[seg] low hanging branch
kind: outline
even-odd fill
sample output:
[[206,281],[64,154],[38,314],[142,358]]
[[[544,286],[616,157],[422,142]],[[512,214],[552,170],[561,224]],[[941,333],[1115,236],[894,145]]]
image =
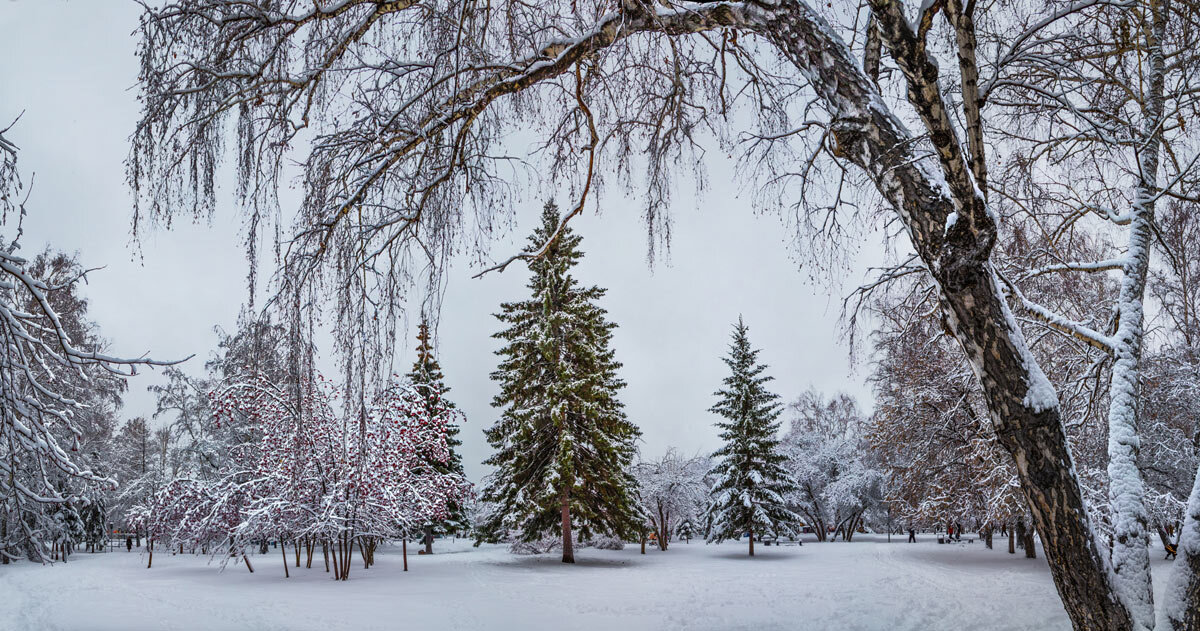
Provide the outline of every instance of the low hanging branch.
[[595,170],[595,150],[599,140],[592,113],[583,96],[583,79],[580,72],[579,64],[576,64],[575,73],[576,82],[575,97],[580,111],[586,119],[590,141],[582,150],[588,153],[587,171],[578,203],[560,219],[558,226],[543,246],[536,250],[519,253],[510,257],[501,263],[483,270],[472,277],[479,278],[492,271],[502,272],[512,263],[518,260],[528,262],[542,257],[556,242],[569,221],[583,210],[591,187]]
[[10,560],[27,551],[40,561],[49,561],[50,538],[57,529],[50,524],[55,508],[69,505],[86,486],[114,487],[115,481],[82,465],[76,456],[84,435],[78,419],[90,399],[88,389],[107,376],[122,378],[135,375],[139,366],[171,366],[179,361],[158,361],[146,357],[128,359],[101,353],[96,345],[74,340],[51,300],[58,292],[70,292],[83,275],[81,271],[62,281],[51,281],[36,277],[27,260],[17,255],[22,221],[27,210],[18,177],[16,147],[0,133],[0,201],[5,219],[14,214],[18,237],[4,244],[0,253],[0,518],[7,526],[0,540],[0,557]]

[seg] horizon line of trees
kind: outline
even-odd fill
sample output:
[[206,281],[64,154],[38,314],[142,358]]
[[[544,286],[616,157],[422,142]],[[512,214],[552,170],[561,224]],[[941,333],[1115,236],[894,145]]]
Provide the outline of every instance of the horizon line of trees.
[[[781,436],[779,403],[739,317],[726,363],[731,372],[712,411],[727,419],[718,424],[725,445],[711,456],[684,457],[671,450],[655,461],[637,457],[637,428],[625,420],[617,395],[622,386],[609,342],[613,328],[595,302],[604,290],[579,287],[569,270],[581,257],[579,236],[559,224],[558,208],[548,203],[530,245],[552,244],[531,266],[531,301],[505,304],[499,318],[509,327],[496,336],[510,341],[495,377],[503,386],[494,406],[519,412],[486,432],[498,453],[489,463],[508,463],[491,476],[477,508],[473,508],[457,448],[461,414],[449,400],[425,320],[418,324],[416,362],[404,383],[392,382],[366,410],[338,419],[335,388],[316,373],[295,387],[288,331],[268,320],[245,320],[234,335],[224,335],[204,382],[197,383],[176,367],[167,367],[167,384],[151,387],[159,399],[155,419],[172,417],[171,424],[152,431],[143,417],[113,427],[125,382],[109,378],[93,395],[103,404],[81,434],[93,462],[110,470],[123,485],[94,488],[41,514],[46,535],[26,542],[26,557],[57,560],[81,544],[97,550],[114,518],[163,547],[217,552],[250,563],[245,551],[277,540],[308,551],[308,566],[317,545],[340,579],[348,575],[351,552],[357,545],[367,567],[378,541],[421,537],[429,554],[435,534],[472,531],[478,542],[504,540],[539,552],[560,546],[568,563],[575,545],[640,540],[644,552],[649,534],[663,551],[674,537],[704,536],[709,542],[748,537],[751,557],[755,539],[794,536],[805,526],[821,541],[853,538],[855,532],[940,524],[977,529],[991,548],[993,532],[1002,532],[1033,557],[1035,527],[1014,473],[1000,455],[986,416],[971,410],[979,395],[960,355],[929,327],[931,317],[913,318],[918,292],[882,297],[874,307],[885,323],[875,338],[877,410],[866,418],[845,393],[828,399],[810,389],[788,406],[792,423]],[[1147,464],[1147,472],[1163,477],[1155,528],[1164,547],[1178,547],[1189,465],[1177,459],[1181,449],[1195,458],[1195,438],[1185,418],[1196,409],[1187,384],[1191,378],[1166,343],[1152,367],[1152,415],[1157,427],[1151,446],[1165,457]],[[72,334],[99,340],[73,285],[52,280],[82,273],[77,259],[46,250],[29,267],[34,278],[43,278],[59,317]],[[384,478],[364,474],[381,466],[369,459],[391,449],[414,456],[407,463],[387,462]],[[1167,300],[1181,291],[1164,273],[1151,287]],[[572,460],[579,435],[598,442],[581,450],[596,460]],[[1104,406],[1081,399],[1080,418],[1086,420]],[[1078,464],[1093,467],[1086,442],[1078,442]],[[542,481],[572,480],[586,472],[568,491]],[[1179,239],[1197,239],[1193,225],[1184,221]],[[530,499],[528,488],[547,488],[546,499]],[[330,465],[305,472],[300,462],[323,462]],[[557,469],[529,470],[530,463],[553,464]],[[365,514],[364,506],[385,507],[378,516]],[[318,517],[316,505],[339,507]],[[408,488],[409,496],[395,495],[393,486]],[[1049,361],[1064,350],[1051,345]]]
[[[470,496],[457,450],[461,415],[449,400],[425,320],[418,325],[415,365],[403,382],[391,380],[367,406],[354,406],[349,394],[314,371],[311,344],[296,352],[294,332],[267,319],[243,318],[234,334],[222,334],[217,353],[206,364],[207,378],[196,380],[172,365],[165,368],[166,383],[150,387],[159,402],[152,419],[134,418],[115,428],[124,380],[100,381],[107,404],[82,429],[92,460],[110,476],[90,497],[65,501],[38,516],[52,525],[26,542],[28,558],[63,559],[80,543],[94,550],[107,544],[111,525],[118,525],[142,547],[216,554],[251,565],[247,553],[272,541],[307,550],[309,567],[317,547],[338,579],[349,575],[349,560],[356,546],[368,567],[378,541],[421,537],[430,553],[434,534],[472,530],[478,540],[536,543],[549,532],[558,534],[569,559],[573,517],[580,544],[599,538],[646,541],[649,532],[664,551],[674,535],[740,538],[742,532],[776,532],[795,524],[792,479],[777,439],[779,407],[746,336],[747,329],[739,319],[727,363],[732,371],[713,411],[729,419],[722,427],[726,446],[709,458],[685,458],[671,451],[659,461],[635,460],[637,429],[624,418],[617,395],[622,386],[609,342],[613,328],[595,302],[604,290],[579,287],[569,270],[580,259],[579,237],[558,225],[558,208],[549,203],[530,244],[554,242],[546,255],[531,265],[531,301],[505,304],[500,319],[510,327],[497,335],[511,340],[495,378],[504,386],[494,405],[521,412],[488,430],[501,458],[553,452],[557,470],[523,471],[519,462],[493,475],[481,503],[490,506],[503,491],[525,502],[496,507],[469,525]],[[33,275],[54,284],[49,296],[63,303],[56,314],[82,335],[97,336],[73,284],[52,280],[83,272],[76,259],[45,251],[32,266]],[[529,502],[525,489],[544,480],[580,480],[565,494],[555,487],[545,501]],[[547,446],[528,441],[549,427],[559,432]],[[755,509],[737,512],[748,496]],[[385,456],[393,451],[410,456],[401,461]],[[63,491],[73,492],[71,478],[64,478]]]

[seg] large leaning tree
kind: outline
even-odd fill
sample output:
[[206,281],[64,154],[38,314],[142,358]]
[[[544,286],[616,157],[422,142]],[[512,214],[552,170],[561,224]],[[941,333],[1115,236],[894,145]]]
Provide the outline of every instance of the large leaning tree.
[[[929,276],[946,330],[963,347],[999,441],[1012,458],[1065,607],[1077,629],[1146,629],[1156,624],[1148,561],[1145,490],[1137,465],[1139,380],[1145,286],[1156,205],[1166,196],[1185,201],[1194,181],[1195,96],[1187,81],[1195,67],[1195,4],[1162,0],[1057,0],[1034,4],[955,0],[811,3],[801,0],[476,2],[469,0],[184,0],[146,11],[140,28],[144,114],[134,136],[128,174],[139,195],[138,223],[168,219],[183,208],[204,216],[215,206],[217,165],[232,156],[255,235],[276,212],[275,194],[289,156],[302,148],[304,204],[278,231],[286,250],[280,287],[319,283],[363,323],[388,322],[365,313],[393,309],[414,264],[443,262],[456,243],[472,243],[499,224],[523,180],[572,185],[579,211],[607,176],[631,177],[637,164],[651,241],[669,236],[668,200],[675,171],[703,172],[705,136],[729,148],[743,140],[749,179],[768,185],[761,201],[797,211],[804,226],[841,227],[843,211],[882,206],[895,214],[891,232],[911,243],[912,255],[899,272]],[[1068,447],[1058,394],[1025,341],[1031,318],[1113,357],[1108,428],[1111,532],[1093,528]],[[1063,218],[1058,231],[1042,235],[1053,255],[1055,239],[1090,221],[1117,237],[1116,256],[1099,261],[1047,259],[1019,276],[996,265],[992,255],[1013,207],[1035,212],[1049,199]],[[1119,302],[1089,322],[1073,321],[1024,299],[1023,281],[1072,273],[1109,273],[1121,276]],[[1180,550],[1160,628],[1200,629],[1200,484],[1190,498]],[[532,154],[510,155],[501,139],[515,129],[535,136]],[[531,259],[545,247],[514,256]],[[366,326],[348,332],[365,340]]]

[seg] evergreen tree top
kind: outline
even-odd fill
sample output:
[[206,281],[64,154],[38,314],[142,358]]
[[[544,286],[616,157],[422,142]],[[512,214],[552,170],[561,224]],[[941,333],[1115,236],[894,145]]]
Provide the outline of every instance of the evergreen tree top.
[[757,362],[759,350],[751,347],[748,337],[748,329],[740,314],[732,336],[729,355],[722,359],[730,369],[730,374],[722,381],[725,387],[713,393],[721,399],[709,410],[732,421],[744,420],[753,418],[762,419],[769,423],[777,418],[781,412],[780,397],[766,389],[764,385],[775,378],[763,374],[769,366]]
[[538,251],[549,243],[545,253],[529,262],[531,277],[527,286],[537,292],[545,289],[544,285],[547,278],[552,276],[563,277],[566,281],[565,289],[569,289],[575,284],[567,271],[573,267],[585,256],[580,248],[582,237],[573,230],[569,224],[563,226],[560,232],[561,214],[556,203],[549,200],[543,207],[542,223],[530,236],[528,250]]
[[417,356],[413,367],[408,376],[413,384],[441,384],[444,392],[449,390],[442,383],[444,376],[434,353],[429,329],[428,318],[423,315],[418,327],[417,339],[418,343],[416,348]]

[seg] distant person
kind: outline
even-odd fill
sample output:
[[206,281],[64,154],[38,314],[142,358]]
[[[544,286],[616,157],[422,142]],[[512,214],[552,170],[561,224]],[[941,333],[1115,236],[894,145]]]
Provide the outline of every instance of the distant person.
[[133,546],[133,542],[132,537],[127,535],[126,540],[126,542],[127,552],[131,551]]
[[915,530],[914,529],[910,527],[908,530],[908,543],[912,543],[916,542],[915,534]]

